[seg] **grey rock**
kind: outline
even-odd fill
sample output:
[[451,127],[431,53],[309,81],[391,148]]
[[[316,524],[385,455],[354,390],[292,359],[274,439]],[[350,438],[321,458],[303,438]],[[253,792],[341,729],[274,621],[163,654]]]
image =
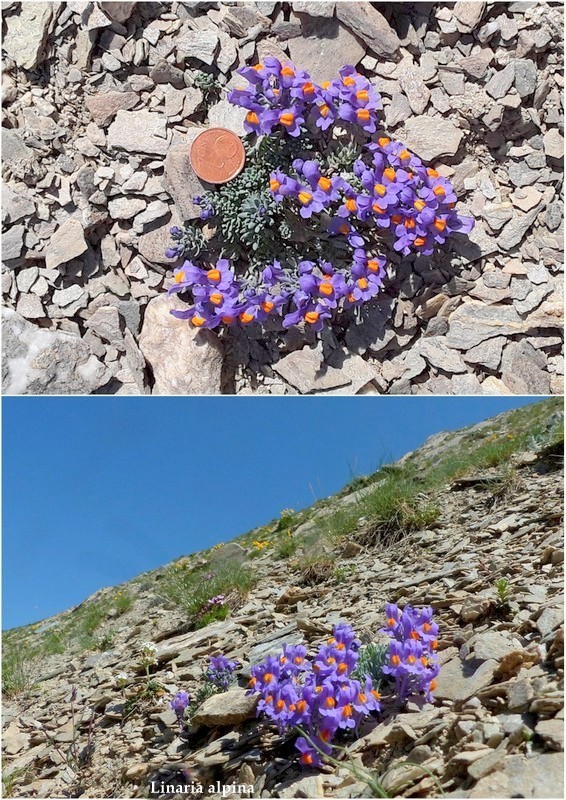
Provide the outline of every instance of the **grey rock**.
[[400,92],[394,92],[392,96],[392,100],[390,105],[386,107],[385,112],[387,125],[393,127],[409,118],[411,116],[412,112],[411,106],[406,96]]
[[151,300],[147,306],[139,342],[139,347],[153,371],[155,381],[153,394],[187,395],[200,394],[220,394],[221,374],[223,359],[223,348],[215,335],[210,330],[197,330],[186,320],[178,319],[169,314],[172,307],[184,308],[184,304],[162,295]]
[[564,623],[564,609],[559,606],[548,606],[543,612],[536,622],[536,625],[542,636],[545,637]]
[[338,348],[326,359],[326,363],[330,366],[341,370],[350,381],[347,390],[335,389],[328,392],[330,394],[356,394],[366,385],[377,378],[377,371],[366,361],[358,355],[351,354]]
[[340,370],[327,365],[323,364],[320,350],[306,347],[301,350],[294,351],[273,365],[273,369],[286,381],[302,394],[306,394],[331,389],[351,384],[350,378]]
[[408,119],[400,133],[400,137],[409,149],[425,161],[429,162],[444,156],[456,155],[464,133],[449,120],[438,117],[431,117],[424,115]]
[[22,219],[31,217],[35,213],[36,207],[35,203],[29,195],[22,193],[22,189],[16,192],[7,184],[2,182],[2,225],[12,224]]
[[508,169],[509,178],[512,184],[517,187],[528,186],[540,180],[540,171],[531,169],[524,160],[517,162],[511,162]]
[[465,72],[475,78],[480,79],[484,77],[490,64],[493,59],[493,51],[489,48],[483,48],[480,52],[462,59],[458,62],[458,66]]
[[228,563],[237,564],[241,564],[245,562],[247,558],[247,550],[240,545],[234,542],[229,542],[224,544],[218,549],[212,551],[208,560],[210,565],[223,565]]
[[546,156],[552,159],[559,160],[563,158],[564,154],[564,140],[557,128],[552,128],[545,133],[543,138],[544,144],[544,151]]
[[140,198],[118,197],[108,202],[108,210],[112,219],[119,220],[130,220],[146,208],[146,202]]
[[521,210],[527,212],[538,205],[544,195],[533,187],[518,188],[510,197],[512,204]]
[[180,90],[185,87],[184,72],[168,62],[164,59],[159,59],[149,72],[149,76],[155,84],[170,84],[175,88]]
[[19,259],[24,249],[24,237],[26,229],[23,225],[17,225],[11,227],[7,232],[2,235],[2,260],[5,262],[15,261]]
[[258,695],[248,696],[244,689],[232,689],[227,692],[216,694],[206,700],[196,711],[192,719],[192,725],[197,726],[202,725],[207,727],[230,726],[236,725],[255,717],[257,703],[259,699]]
[[350,32],[348,28],[336,19],[327,19],[317,18],[315,29],[306,28],[304,36],[291,39],[288,44],[292,61],[308,72],[313,80],[317,83],[333,79],[344,63],[344,53],[348,53],[348,61],[355,66],[365,54],[365,46]]
[[136,216],[133,226],[134,231],[138,233],[142,233],[148,225],[167,216],[170,210],[168,204],[160,200],[156,200],[149,203],[144,211]]
[[496,71],[485,86],[485,92],[495,99],[499,99],[505,96],[513,84],[515,77],[515,62],[511,62],[502,70]]
[[398,78],[399,84],[406,96],[413,112],[418,115],[423,113],[426,109],[430,98],[431,93],[424,82],[419,68],[410,64],[404,65],[400,65],[398,72]]
[[19,170],[22,167],[28,167],[35,161],[36,157],[34,151],[23,142],[20,134],[16,131],[2,127],[1,135],[2,141],[2,160],[5,166],[7,166],[13,171]]
[[446,342],[449,347],[465,350],[469,350],[487,339],[499,336],[511,336],[525,332],[528,328],[528,324],[524,322],[512,306],[498,305],[486,305],[476,300],[460,305],[449,317],[449,330],[446,337]]
[[120,317],[117,306],[104,306],[97,309],[94,313],[85,323],[85,327],[93,331],[102,339],[115,347],[119,350],[125,349],[124,338],[120,322]]
[[316,2],[316,0],[304,2],[300,0],[296,0],[292,5],[293,11],[296,13],[304,13],[314,17],[332,17],[334,14],[336,3],[334,2]]
[[260,34],[268,31],[271,26],[271,19],[259,9],[256,4],[247,4],[240,6],[232,6],[230,7],[222,6],[220,19],[223,27],[227,28],[229,32],[239,38],[247,38],[252,30],[254,33],[254,38],[258,38]]
[[178,213],[182,220],[198,219],[202,209],[193,203],[193,198],[214,187],[200,180],[191,166],[187,146],[183,144],[170,148],[165,159],[163,184],[164,188],[173,199]]
[[14,311],[4,308],[3,313],[3,390],[5,394],[29,395],[52,394],[89,394],[102,386],[109,379],[105,367],[96,359],[87,343],[77,337],[66,333],[45,331],[28,322]]
[[548,205],[545,215],[545,223],[549,230],[554,231],[559,228],[563,218],[563,206],[561,202],[553,202]]
[[510,202],[499,203],[487,202],[482,210],[482,216],[492,230],[499,231],[503,226],[507,222],[513,217],[513,206]]
[[218,30],[219,42],[219,50],[215,60],[215,66],[223,73],[227,75],[237,59],[238,51],[237,46],[234,40],[228,34],[221,30]]
[[225,99],[222,99],[215,104],[210,106],[208,110],[208,121],[211,126],[226,128],[232,131],[242,138],[246,133],[243,125],[247,110],[238,106],[234,106]]
[[87,300],[87,295],[85,289],[77,284],[74,284],[64,289],[58,289],[53,292],[53,303],[58,306],[64,308],[72,304],[76,304],[78,300],[83,300],[85,305]]
[[518,645],[509,636],[502,632],[488,630],[475,637],[474,646],[474,654],[475,658],[484,661],[491,659],[499,661],[506,655],[518,649]]
[[[385,18],[371,3],[364,0],[355,4],[342,2],[336,3],[336,16],[342,22],[368,46],[372,52],[379,56],[390,58],[395,56],[399,53],[400,42],[398,37]],[[351,60],[350,53],[346,49],[342,55],[344,61],[344,53],[348,55],[347,63],[358,63]]]
[[527,341],[510,342],[504,350],[501,365],[502,379],[507,386],[517,394],[550,394],[550,379],[547,369],[547,363],[544,354],[536,349]]
[[491,683],[493,679],[499,663],[491,659],[483,662],[478,666],[478,661],[463,661],[456,659],[448,662],[441,667],[437,682],[437,687],[435,694],[438,699],[447,699],[457,701],[466,700]]
[[85,239],[83,227],[79,221],[69,217],[55,232],[52,236],[47,246],[45,256],[47,269],[53,269],[74,259],[77,258],[87,251],[88,245]]
[[514,681],[507,689],[507,706],[510,711],[515,712],[521,712],[527,710],[534,695],[533,687],[528,679]]
[[181,57],[195,59],[204,63],[210,66],[214,63],[215,57],[219,42],[218,34],[213,30],[200,30],[196,31],[187,29],[177,35],[175,41],[178,53]]
[[514,84],[520,97],[523,99],[534,93],[537,82],[537,68],[534,62],[528,59],[521,59],[514,62],[515,77]]
[[502,336],[497,336],[487,340],[463,353],[462,357],[467,363],[474,364],[479,364],[493,371],[497,371],[500,366],[503,347],[507,340]]
[[452,12],[458,23],[458,29],[462,32],[472,32],[479,25],[486,7],[486,2],[468,2],[460,0],[454,4]]
[[525,213],[517,213],[511,221],[507,223],[501,232],[498,239],[499,247],[503,250],[509,250],[519,244],[535,220],[542,209],[541,203],[529,212]]
[[38,319],[46,316],[45,310],[43,308],[40,298],[34,294],[22,294],[18,300],[16,307],[16,312],[26,319]]
[[42,60],[45,45],[53,13],[53,6],[47,3],[33,2],[27,2],[22,4],[18,13],[4,17],[6,32],[2,42],[2,47],[6,54],[10,58],[21,68],[28,70],[34,70]]
[[160,155],[164,155],[168,152],[170,145],[170,137],[167,133],[166,126],[166,119],[159,114],[144,110],[138,112],[119,110],[108,131],[107,143],[111,147],[129,152]]
[[430,365],[449,373],[462,373],[467,372],[466,366],[459,354],[447,347],[444,337],[439,337],[430,336],[422,339],[417,346],[418,351]]
[[562,719],[554,718],[555,719],[541,720],[537,723],[535,730],[536,734],[540,737],[546,745],[558,751],[563,751],[564,747],[564,723]]

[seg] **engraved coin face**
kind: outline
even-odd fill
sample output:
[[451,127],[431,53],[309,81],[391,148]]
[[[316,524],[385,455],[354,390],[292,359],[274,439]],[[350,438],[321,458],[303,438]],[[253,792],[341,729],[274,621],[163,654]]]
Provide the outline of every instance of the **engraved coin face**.
[[228,129],[220,128],[211,128],[202,132],[194,139],[189,156],[192,167],[199,178],[206,182],[216,184],[226,183],[235,177],[242,170],[245,160],[245,152],[241,141],[237,135]]

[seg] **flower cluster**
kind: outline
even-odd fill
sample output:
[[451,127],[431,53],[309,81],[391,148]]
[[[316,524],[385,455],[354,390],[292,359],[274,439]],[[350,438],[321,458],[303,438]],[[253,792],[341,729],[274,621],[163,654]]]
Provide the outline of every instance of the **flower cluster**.
[[[252,193],[244,181],[236,200],[218,205],[223,193],[194,198],[218,237],[218,250],[232,259],[221,258],[204,266],[189,259],[200,257],[205,247],[201,229],[170,229],[174,244],[165,252],[169,258],[189,258],[174,270],[168,293],[188,293],[194,304],[185,310],[171,310],[172,315],[189,321],[198,328],[264,323],[270,318],[281,317],[283,328],[303,324],[318,332],[338,310],[359,307],[380,293],[386,274],[385,244],[401,254],[429,255],[455,233],[469,233],[475,221],[456,212],[456,195],[450,182],[436,170],[426,166],[402,144],[377,131],[377,113],[381,106],[380,96],[371,83],[352,66],[343,66],[336,79],[317,86],[308,74],[291,63],[268,57],[263,63],[238,70],[249,86],[232,90],[228,96],[229,101],[246,109],[245,130],[265,137],[247,155],[253,162],[253,153],[276,153],[268,167],[249,166],[259,184]],[[229,247],[236,234],[248,253]],[[273,238],[276,248],[268,249],[265,242]],[[334,125],[339,126],[326,137],[322,133]],[[292,143],[293,147],[277,148],[284,141]],[[343,136],[350,137],[350,144],[342,145]],[[366,141],[363,151],[358,143]]]
[[270,134],[275,128],[283,129],[289,136],[298,137],[301,133],[301,127],[308,124],[324,131],[338,120],[358,126],[368,133],[375,133],[377,112],[382,107],[380,95],[365,77],[359,74],[353,66],[344,66],[336,79],[316,85],[305,70],[298,70],[291,62],[281,63],[276,57],[267,57],[262,64],[242,67],[238,72],[248,83],[248,88],[237,88],[229,93],[228,99],[232,103],[248,110],[243,124],[247,133]]
[[209,665],[205,673],[207,680],[215,686],[221,692],[227,691],[233,680],[233,672],[241,666],[238,661],[231,661],[225,656],[221,654],[209,658]]
[[218,595],[208,599],[206,605],[209,608],[216,606],[220,606],[224,604],[225,599],[225,595]]
[[158,663],[157,658],[157,646],[152,642],[147,642],[143,643],[140,649],[140,658],[143,666],[147,669],[151,666]]
[[343,622],[334,627],[333,634],[312,659],[307,658],[307,648],[302,645],[285,645],[281,656],[269,656],[262,664],[252,667],[249,693],[259,692],[258,714],[263,713],[275,723],[281,732],[300,725],[308,734],[309,742],[303,735],[296,740],[296,747],[301,752],[300,761],[304,766],[318,766],[322,763],[317,748],[326,754],[331,752],[330,743],[339,730],[355,729],[366,715],[380,709],[378,692],[374,689],[372,679],[368,676],[363,684],[351,677],[358,661],[360,644],[350,626]]
[[473,228],[473,218],[459,216],[454,210],[457,199],[451,184],[434,169],[425,167],[419,158],[409,152],[402,143],[391,141],[387,136],[381,136],[367,147],[372,159],[357,158],[352,168],[356,181],[348,182],[340,176],[324,175],[316,161],[295,159],[292,164],[296,177],[284,174],[280,169],[273,172],[270,179],[270,189],[276,201],[281,202],[287,198],[295,204],[301,217],[309,218],[315,213],[328,212],[327,232],[332,235],[344,234],[352,246],[364,248],[365,242],[358,229],[360,223],[389,232],[393,240],[393,248],[405,255],[414,252],[431,255],[436,245],[443,244],[454,232],[467,233]]
[[257,540],[252,541],[252,546],[254,550],[260,552],[272,544],[272,542],[268,540],[263,541]]
[[423,693],[427,701],[432,701],[432,693],[436,687],[436,678],[440,669],[436,655],[438,626],[432,619],[432,607],[426,607],[419,611],[408,605],[401,611],[396,604],[386,604],[386,626],[381,630],[392,638],[389,646],[387,662],[383,667],[383,672],[391,676],[395,681],[396,692],[401,701],[414,694]]
[[170,708],[176,713],[177,719],[180,725],[183,726],[184,720],[185,712],[190,703],[190,699],[188,693],[183,691],[178,691],[175,695],[172,701],[170,701]]

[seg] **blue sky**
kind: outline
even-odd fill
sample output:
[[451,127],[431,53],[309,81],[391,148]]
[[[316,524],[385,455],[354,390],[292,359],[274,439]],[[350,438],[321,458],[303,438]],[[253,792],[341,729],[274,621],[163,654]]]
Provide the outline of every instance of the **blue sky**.
[[419,446],[430,434],[471,424],[533,401],[525,398],[491,397],[437,398],[432,397],[302,398],[3,398],[3,629],[30,623],[73,606],[101,587],[115,585],[185,554],[204,549],[272,520],[286,507],[297,510],[340,489],[354,475],[365,474]]

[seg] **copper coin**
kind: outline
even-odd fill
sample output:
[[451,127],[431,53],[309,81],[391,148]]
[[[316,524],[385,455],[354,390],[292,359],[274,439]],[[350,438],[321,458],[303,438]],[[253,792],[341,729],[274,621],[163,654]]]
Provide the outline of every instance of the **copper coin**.
[[189,156],[192,167],[199,178],[206,182],[216,184],[226,183],[235,177],[242,170],[245,160],[245,150],[239,137],[230,130],[222,128],[211,128],[202,132],[194,139]]

